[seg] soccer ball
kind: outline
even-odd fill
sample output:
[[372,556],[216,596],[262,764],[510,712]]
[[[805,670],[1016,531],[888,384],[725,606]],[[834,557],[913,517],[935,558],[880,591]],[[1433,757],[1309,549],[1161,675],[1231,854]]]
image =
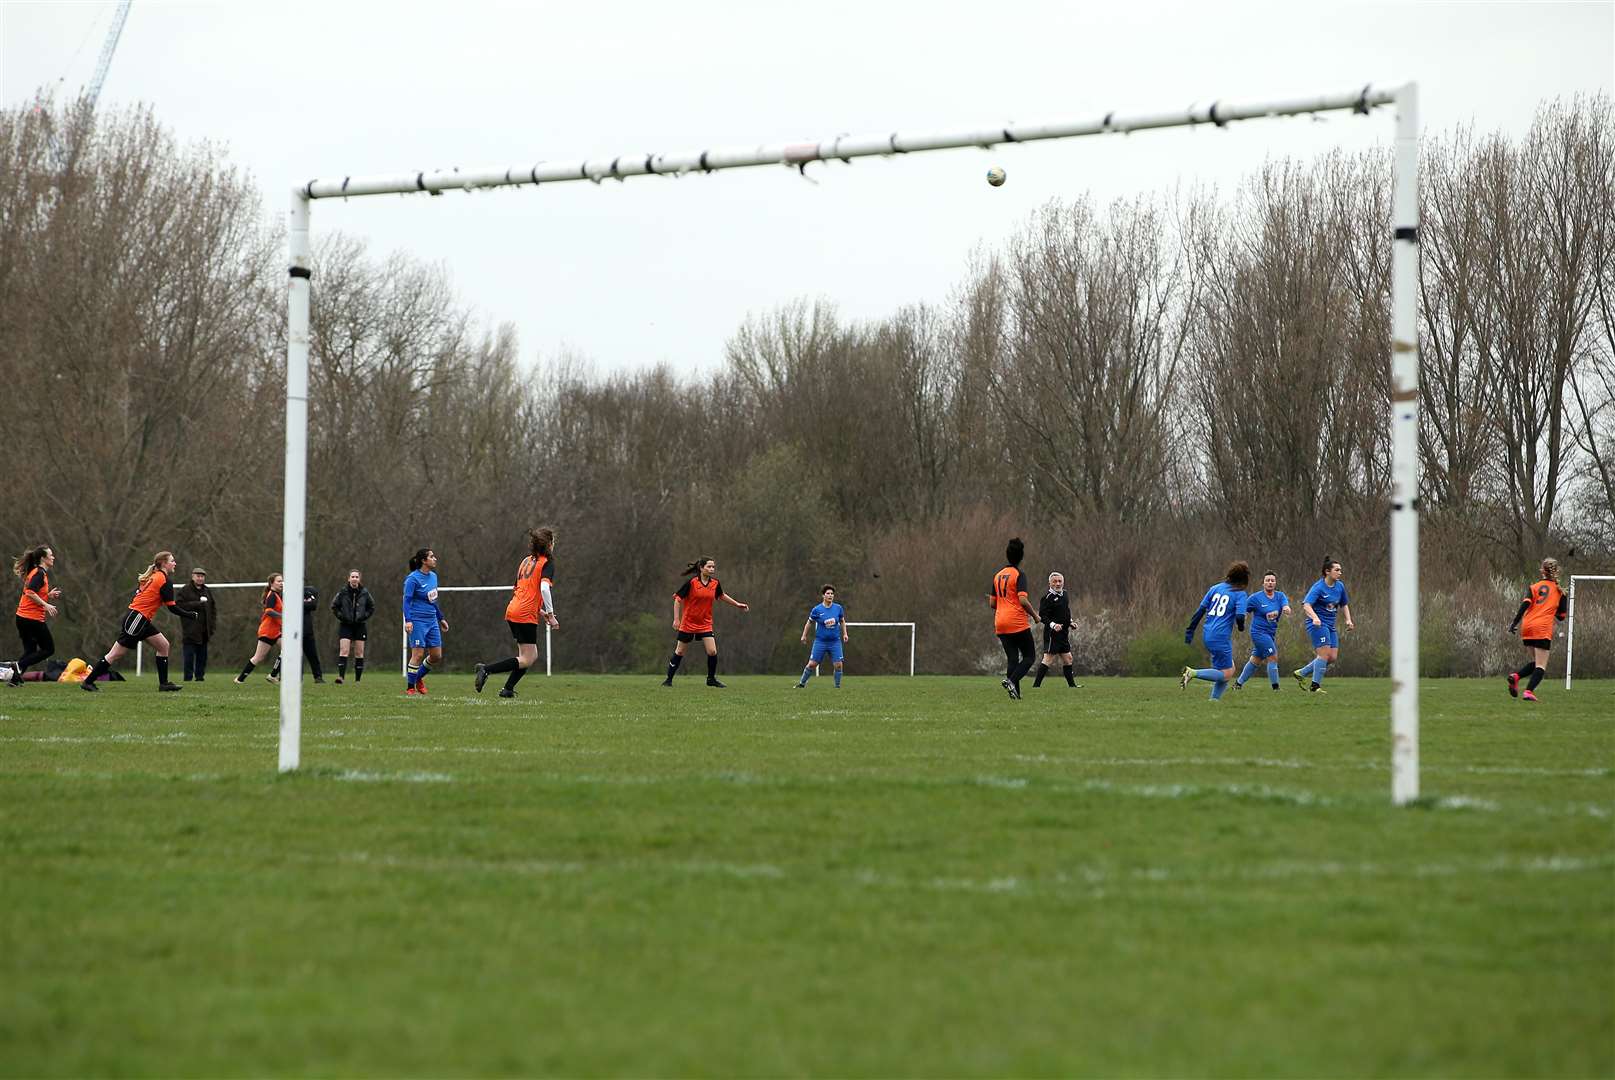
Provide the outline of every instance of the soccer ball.
[[991,186],[998,187],[1003,185],[1006,180],[1006,172],[1001,168],[996,166],[989,169],[986,175],[986,179]]

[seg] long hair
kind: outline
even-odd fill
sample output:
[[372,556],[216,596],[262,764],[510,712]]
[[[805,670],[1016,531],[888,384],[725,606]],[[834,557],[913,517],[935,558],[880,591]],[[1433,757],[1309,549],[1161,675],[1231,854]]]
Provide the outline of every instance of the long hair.
[[1024,556],[1025,546],[1021,538],[1015,537],[1008,541],[1005,551],[1006,559],[1009,565],[1018,566]]
[[699,556],[682,571],[682,576],[688,577],[698,574],[701,568],[709,561],[713,561],[711,557],[707,556]]
[[410,571],[417,571],[422,569],[426,556],[431,553],[432,549],[424,547],[419,549],[411,558],[409,562]]
[[1541,566],[1541,571],[1546,579],[1552,581],[1557,582],[1560,571],[1560,566],[1556,558],[1550,557],[1542,559]]
[[528,536],[530,547],[530,555],[535,557],[550,553],[555,539],[555,531],[547,526],[528,530]]
[[1227,583],[1241,590],[1245,589],[1249,586],[1250,571],[1248,563],[1241,561],[1235,561],[1229,565],[1225,577]]
[[279,572],[275,572],[270,575],[266,581],[265,591],[263,596],[262,605],[267,608],[273,607],[274,597],[273,583],[277,577],[284,578],[283,574]]
[[13,568],[14,574],[21,577],[31,574],[33,570],[39,566],[45,555],[50,549],[49,545],[39,545],[26,550],[14,561]]
[[165,550],[157,552],[152,559],[151,565],[139,577],[137,582],[141,585],[145,585],[158,570],[160,565],[173,558],[173,553]]

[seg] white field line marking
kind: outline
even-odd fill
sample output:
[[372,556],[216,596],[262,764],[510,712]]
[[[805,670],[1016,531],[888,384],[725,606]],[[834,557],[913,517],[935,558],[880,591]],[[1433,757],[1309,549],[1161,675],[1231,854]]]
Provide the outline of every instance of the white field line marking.
[[336,853],[293,853],[287,859],[316,864],[340,863],[424,873],[463,874],[470,872],[527,876],[548,876],[561,874],[675,872],[698,876],[720,876],[739,880],[802,881],[818,878],[842,878],[858,886],[887,890],[1004,895],[1066,895],[1086,889],[1101,899],[1108,888],[1145,886],[1344,879],[1419,879],[1604,873],[1615,867],[1615,856],[1585,857],[1559,855],[1448,860],[1420,863],[1285,860],[1237,866],[1207,867],[1081,865],[1030,878],[1011,876],[976,877],[949,875],[911,877],[868,869],[849,872],[791,871],[774,864],[700,859],[669,860],[635,859],[580,861],[575,860],[438,858],[357,851]]
[[[1010,760],[1025,763],[1109,767],[1162,767],[1207,766],[1285,769],[1301,770],[1312,769],[1343,771],[1347,770],[1385,772],[1384,762],[1365,761],[1316,763],[1297,759],[1274,759],[1254,757],[1136,757],[1132,758],[1056,756],[1038,755],[1011,755]],[[1566,769],[1518,766],[1445,765],[1420,763],[1422,771],[1427,772],[1485,775],[1563,776],[1605,777],[1615,775],[1615,768],[1582,768]]]
[[358,770],[347,770],[333,776],[338,781],[365,782],[452,783],[455,778],[448,774],[428,772],[411,772],[395,773]]
[[[694,875],[712,875],[742,879],[784,879],[787,873],[776,865],[765,863],[740,863],[717,860],[658,860],[636,859],[592,862],[521,859],[509,860],[422,858],[357,851],[337,854],[334,859],[340,862],[417,871],[460,873],[469,871],[529,875],[571,874],[603,869],[636,871],[670,869]],[[298,861],[323,863],[331,861],[331,857],[318,854],[288,855]]]

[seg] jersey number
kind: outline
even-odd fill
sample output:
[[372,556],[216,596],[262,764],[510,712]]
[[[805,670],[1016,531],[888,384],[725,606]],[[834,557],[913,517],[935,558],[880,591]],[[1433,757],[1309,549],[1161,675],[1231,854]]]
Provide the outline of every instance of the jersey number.
[[1007,571],[998,575],[995,579],[995,592],[998,597],[1006,599],[1012,598],[1014,576]]
[[1211,617],[1215,618],[1219,618],[1226,614],[1230,598],[1227,594],[1220,594],[1213,601],[1208,610]]

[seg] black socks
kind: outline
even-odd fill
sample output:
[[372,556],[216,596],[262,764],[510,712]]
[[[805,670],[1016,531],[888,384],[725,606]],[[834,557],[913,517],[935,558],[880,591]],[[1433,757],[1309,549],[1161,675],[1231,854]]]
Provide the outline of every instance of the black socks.
[[707,677],[709,681],[716,679],[717,665],[718,662],[716,653],[707,655]]
[[156,656],[155,663],[159,685],[168,683],[169,658],[166,656]]
[[1073,665],[1067,664],[1062,667],[1063,674],[1069,686],[1075,687],[1074,674]]
[[1034,680],[1034,688],[1040,687],[1043,680],[1049,669],[1048,665],[1041,662],[1037,664],[1036,674]]
[[667,669],[666,680],[671,683],[683,659],[683,654],[675,653],[671,656]]

